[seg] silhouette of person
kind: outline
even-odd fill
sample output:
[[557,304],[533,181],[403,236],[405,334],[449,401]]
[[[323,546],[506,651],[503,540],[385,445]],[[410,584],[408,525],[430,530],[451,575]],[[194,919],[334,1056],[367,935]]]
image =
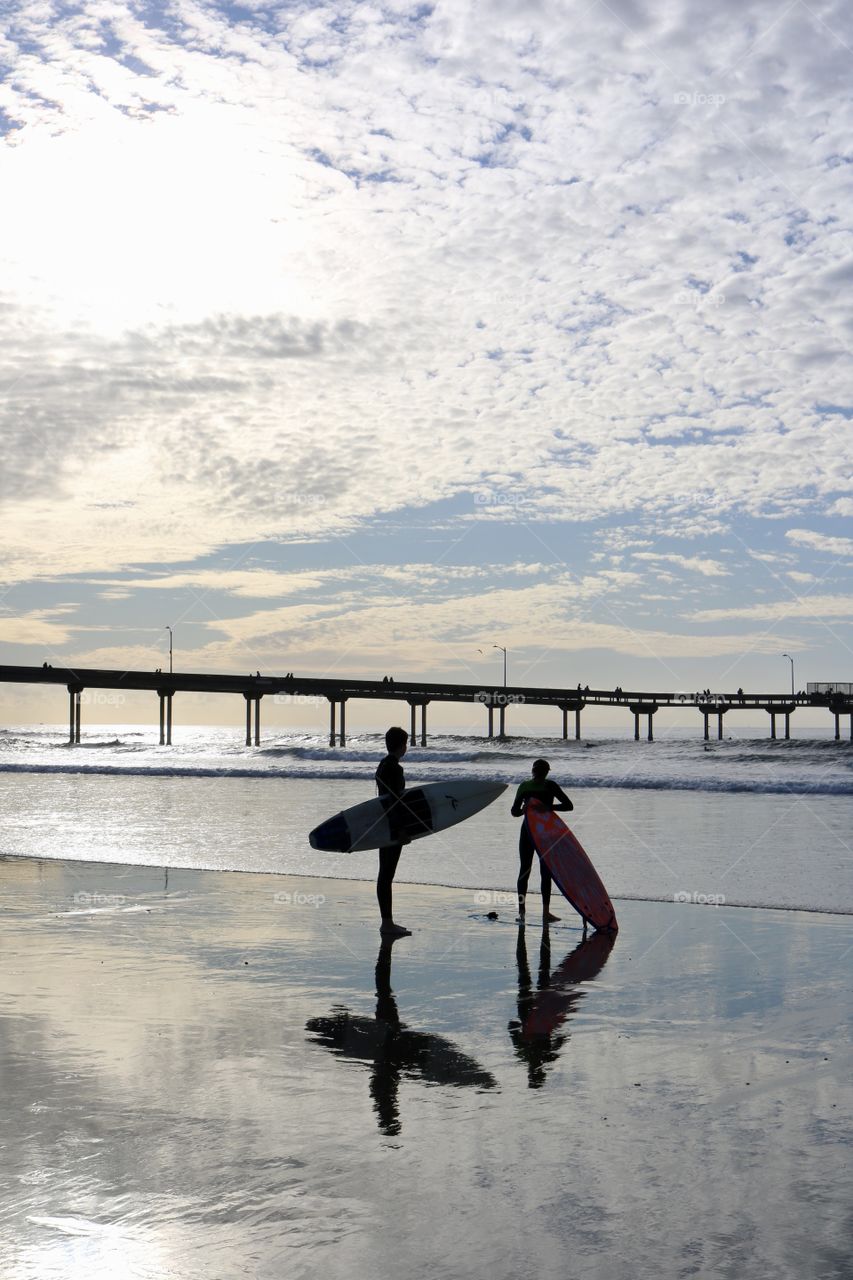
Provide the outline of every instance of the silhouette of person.
[[390,832],[394,840],[395,832],[400,832],[400,838],[393,843],[379,848],[379,869],[377,881],[377,898],[381,916],[380,931],[384,936],[398,937],[410,935],[411,931],[395,923],[393,917],[393,882],[403,844],[409,842],[400,830],[405,815],[400,803],[405,789],[405,775],[400,761],[406,753],[408,745],[408,733],[399,726],[393,726],[386,731],[385,739],[387,754],[379,763],[375,775],[379,796],[385,800]]
[[[547,778],[550,768],[548,761],[540,759],[533,762],[531,779],[519,785],[511,810],[512,815],[516,817],[524,816],[528,801],[533,798],[542,803],[544,807],[558,811],[571,811],[574,805],[557,783]],[[520,868],[517,884],[519,922],[524,923],[526,911],[526,898],[528,882],[534,855],[537,851],[526,820],[522,823],[519,835],[519,850]],[[549,909],[552,878],[546,866],[540,859],[540,878],[544,921],[555,921],[559,918],[551,914]]]

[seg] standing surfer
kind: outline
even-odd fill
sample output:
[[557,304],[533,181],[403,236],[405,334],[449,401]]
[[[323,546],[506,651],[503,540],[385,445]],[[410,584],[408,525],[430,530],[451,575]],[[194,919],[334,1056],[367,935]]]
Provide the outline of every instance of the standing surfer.
[[[400,762],[408,748],[408,733],[400,727],[390,727],[385,736],[387,754],[380,762],[375,775],[379,796],[386,799],[386,811],[392,838],[398,833],[401,799],[405,789],[405,776]],[[379,848],[379,871],[377,881],[377,896],[381,917],[380,933],[387,937],[411,936],[411,931],[394,923],[392,907],[392,886],[403,843],[409,842],[404,836],[399,842]]]
[[[519,785],[511,811],[514,817],[523,817],[529,800],[536,798],[546,809],[557,811],[571,811],[574,805],[557,783],[549,779],[550,766],[547,760],[539,759],[532,764],[532,777]],[[526,819],[521,826],[519,840],[520,872],[517,883],[518,903],[518,922],[523,924],[525,920],[525,909],[528,881],[536,849]],[[549,911],[552,878],[547,868],[540,858],[541,893],[543,908],[543,921],[548,923],[559,919]]]

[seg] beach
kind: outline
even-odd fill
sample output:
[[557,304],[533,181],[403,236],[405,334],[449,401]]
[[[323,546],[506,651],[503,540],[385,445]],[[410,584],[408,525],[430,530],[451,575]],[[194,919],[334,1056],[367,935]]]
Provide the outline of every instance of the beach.
[[[407,785],[462,777],[504,782],[509,790],[473,820],[405,849],[397,880],[507,893],[517,876],[518,823],[509,813],[515,788],[544,750],[575,805],[570,821],[614,897],[853,913],[853,862],[850,839],[853,786],[853,744],[823,738],[771,743],[760,739],[730,739],[707,747],[693,735],[665,737],[652,744],[608,737],[581,742],[511,738],[503,742],[449,735],[410,749],[405,759]],[[85,735],[82,746],[69,748],[59,727],[0,731],[0,853],[179,867],[370,879],[375,876],[375,854],[316,854],[306,835],[322,818],[374,795],[373,773],[385,747],[380,734],[354,738],[346,749],[331,749],[317,737],[272,732],[262,748],[246,748],[231,729],[207,726],[183,730],[174,748],[157,746],[156,732],[138,725]]]
[[848,1012],[853,921],[840,915],[649,902],[616,902],[621,928],[615,943],[586,940],[569,908],[544,941],[534,904],[529,927],[520,934],[509,905],[488,903],[483,891],[402,884],[394,905],[414,936],[380,948],[372,885],[351,880],[4,857],[1,876],[4,928],[2,1077],[4,1081],[2,1274],[10,1280],[258,1278],[325,1276],[524,1277],[832,1277],[848,1275],[853,1097]]

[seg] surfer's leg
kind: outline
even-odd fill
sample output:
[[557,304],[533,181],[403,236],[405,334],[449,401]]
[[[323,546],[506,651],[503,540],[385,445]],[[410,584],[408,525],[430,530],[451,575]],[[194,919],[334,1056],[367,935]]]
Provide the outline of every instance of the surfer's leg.
[[541,890],[543,910],[543,920],[546,922],[555,922],[560,918],[549,911],[550,901],[552,878],[544,862],[540,859]]
[[522,919],[525,915],[525,904],[528,884],[535,848],[526,823],[524,821],[520,829],[519,842],[520,871],[517,883],[518,905],[518,914]]
[[381,932],[389,934],[403,935],[410,931],[394,924],[392,905],[392,889],[393,881],[402,848],[401,843],[383,847],[379,849],[379,871],[377,881],[377,896],[381,917]]

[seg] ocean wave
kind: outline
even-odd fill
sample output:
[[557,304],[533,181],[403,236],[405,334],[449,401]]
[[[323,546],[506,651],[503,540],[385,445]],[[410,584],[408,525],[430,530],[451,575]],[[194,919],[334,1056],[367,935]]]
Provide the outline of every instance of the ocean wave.
[[[279,769],[222,765],[139,763],[130,764],[84,763],[0,762],[0,774],[51,774],[112,776],[116,777],[235,778],[271,782],[285,779],[343,781],[364,781],[372,786],[376,761],[374,753],[366,760],[347,757],[346,768],[328,752],[322,756],[307,753],[304,758],[307,768]],[[668,774],[648,775],[629,772],[625,774],[561,776],[563,788],[574,791],[605,789],[750,794],[807,795],[853,795],[853,779],[798,776],[778,778],[757,778]],[[409,780],[410,789],[422,782],[440,781],[443,777],[457,779],[471,774],[471,763],[455,755],[420,763],[419,776]],[[513,785],[521,780],[519,770],[496,768],[488,771],[478,770],[474,776]],[[435,767],[449,763],[468,766],[464,769],[448,770]],[[321,758],[327,767],[312,770],[311,763]]]

